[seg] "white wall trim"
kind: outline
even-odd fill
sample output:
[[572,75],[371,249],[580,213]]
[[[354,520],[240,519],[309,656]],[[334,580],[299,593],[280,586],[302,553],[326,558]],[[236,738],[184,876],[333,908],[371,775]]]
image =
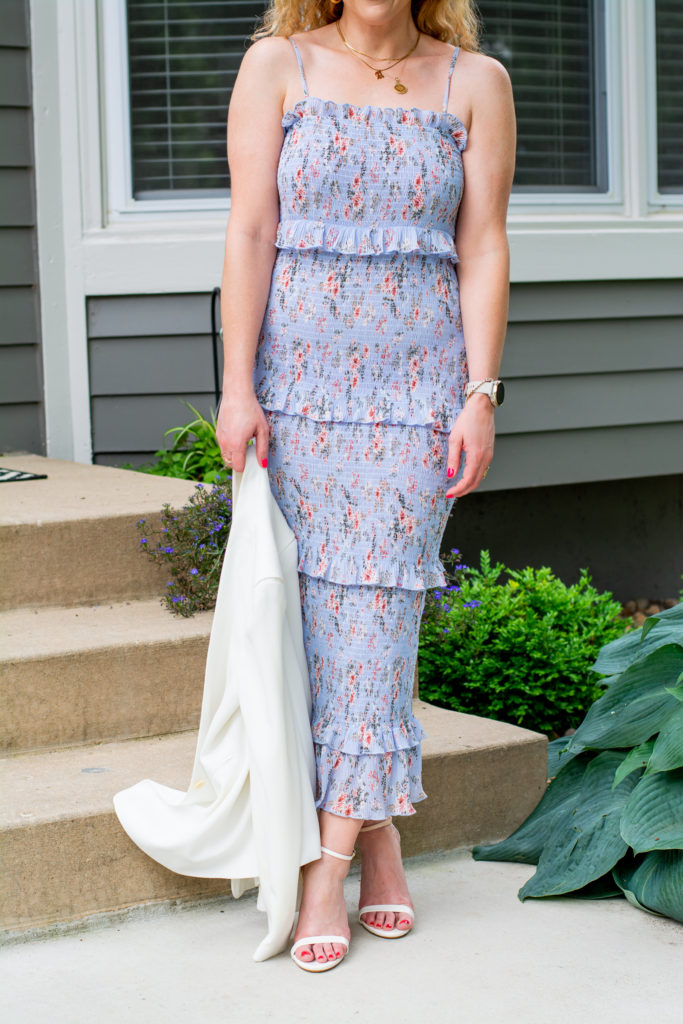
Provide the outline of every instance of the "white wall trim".
[[76,30],[74,6],[79,0],[62,0],[57,4],[50,2],[30,3],[39,281],[47,455],[90,464],[92,458],[86,319],[84,293],[81,203],[82,185],[79,139]]
[[[129,150],[116,171],[109,156],[127,133],[127,81],[111,58],[125,46],[124,0],[33,0],[36,150],[38,157],[39,252],[46,336],[45,359],[49,437],[71,407],[73,422],[70,433],[82,454],[89,449],[89,406],[83,393],[88,371],[85,332],[85,299],[87,295],[207,292],[221,279],[228,206],[215,200],[139,204],[132,213],[118,215],[111,207],[130,192]],[[653,75],[653,0],[606,0],[608,119],[610,127],[609,192],[599,196],[544,196],[544,205],[533,207],[534,196],[512,196],[508,213],[512,282],[672,278],[683,277],[683,207],[654,194]],[[109,101],[115,89],[119,91],[118,108]],[[69,360],[64,359],[59,345],[68,346]]]
[[[677,277],[683,273],[683,209],[647,202],[648,159],[652,159],[652,141],[645,142],[643,125],[648,124],[646,30],[655,0],[606,0],[608,163],[608,191],[603,194],[512,194],[508,212],[508,232],[511,250],[511,279],[515,282],[560,280]],[[229,202],[213,199],[137,203],[131,199],[126,36],[124,0],[100,0],[103,30],[104,100],[109,198],[104,230],[87,232],[83,256],[86,294],[115,294],[208,291],[220,279]]]

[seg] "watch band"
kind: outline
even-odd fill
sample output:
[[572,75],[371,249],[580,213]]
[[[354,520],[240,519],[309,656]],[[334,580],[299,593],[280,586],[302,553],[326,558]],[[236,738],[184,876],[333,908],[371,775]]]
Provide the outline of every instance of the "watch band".
[[504,389],[502,380],[493,378],[485,378],[487,379],[476,381],[469,381],[466,386],[465,391],[466,397],[465,402],[473,393],[484,393],[489,397],[491,404],[495,407],[501,404]]

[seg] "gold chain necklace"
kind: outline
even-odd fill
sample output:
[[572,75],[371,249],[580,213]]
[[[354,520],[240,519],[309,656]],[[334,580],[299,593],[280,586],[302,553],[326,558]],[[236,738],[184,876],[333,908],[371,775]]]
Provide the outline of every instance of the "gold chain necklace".
[[[415,43],[409,51],[403,56],[397,59],[391,58],[377,58],[356,49],[346,40],[340,26],[340,18],[336,22],[338,32],[345,46],[360,58],[364,64],[373,70],[377,79],[384,79],[384,71],[388,71],[397,64],[404,60],[413,53],[420,41],[420,31]],[[383,70],[374,67],[366,61],[361,58],[367,56],[374,60],[391,60],[394,62]],[[394,76],[395,80],[394,86],[394,90],[402,94],[408,92],[407,87],[400,80],[398,76]]]

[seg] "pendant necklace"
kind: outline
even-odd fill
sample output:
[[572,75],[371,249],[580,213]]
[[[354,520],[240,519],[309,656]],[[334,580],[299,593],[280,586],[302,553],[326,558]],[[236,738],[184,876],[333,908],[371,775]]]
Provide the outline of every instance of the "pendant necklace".
[[[416,42],[406,54],[399,58],[377,58],[356,49],[346,40],[340,26],[339,18],[336,22],[338,32],[345,46],[360,58],[364,64],[373,70],[377,79],[381,79],[385,77],[384,72],[389,70],[397,64],[404,60],[414,52],[420,40],[420,34],[419,30]],[[389,66],[384,69],[374,67],[366,61],[361,58],[369,56],[372,60],[393,61]],[[398,76],[394,76],[395,82],[393,87],[396,92],[403,94],[408,91],[407,86],[401,82]]]

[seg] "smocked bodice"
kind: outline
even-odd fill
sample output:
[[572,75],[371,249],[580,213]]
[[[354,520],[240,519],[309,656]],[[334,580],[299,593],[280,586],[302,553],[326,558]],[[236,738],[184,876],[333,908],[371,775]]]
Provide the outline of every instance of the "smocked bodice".
[[281,122],[285,132],[278,170],[280,217],[275,244],[280,248],[317,248],[349,254],[367,255],[388,252],[418,252],[458,260],[454,239],[456,219],[463,189],[463,167],[461,155],[467,144],[467,131],[455,114],[412,108],[389,108],[343,104],[308,96],[287,111]]

